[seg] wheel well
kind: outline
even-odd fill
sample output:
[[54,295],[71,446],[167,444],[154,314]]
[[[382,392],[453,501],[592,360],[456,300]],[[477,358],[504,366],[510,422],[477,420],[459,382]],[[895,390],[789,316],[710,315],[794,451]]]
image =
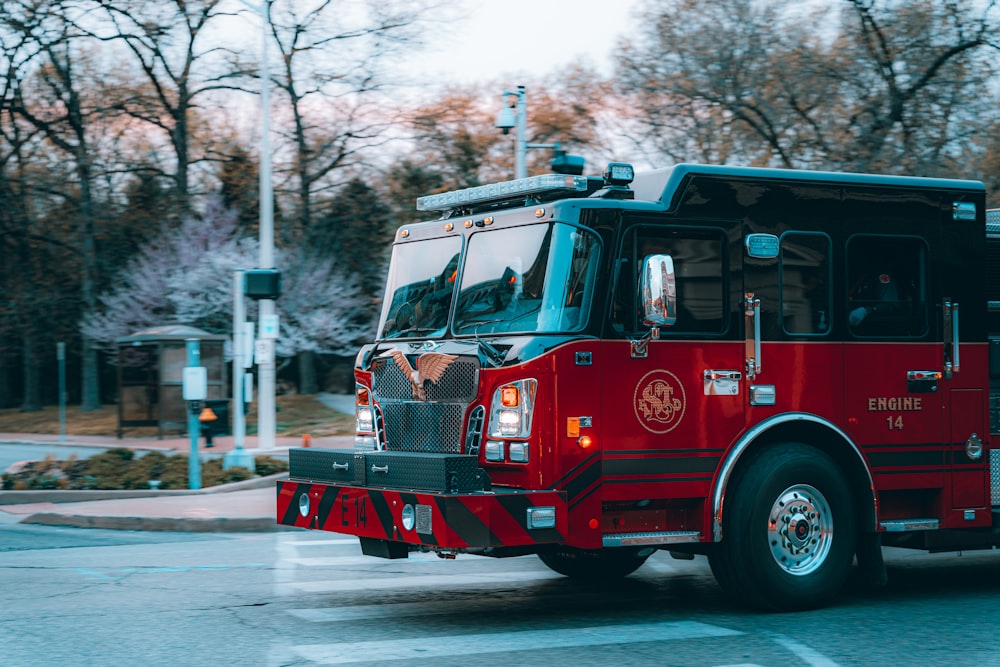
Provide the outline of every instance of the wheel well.
[[872,480],[865,461],[859,450],[839,429],[816,417],[809,415],[797,415],[796,418],[776,418],[771,425],[761,424],[759,429],[752,431],[732,448],[723,464],[723,472],[717,483],[721,486],[715,493],[714,516],[716,531],[721,530],[720,519],[726,491],[725,486],[739,478],[742,472],[756,457],[776,444],[794,442],[811,445],[821,450],[831,457],[844,475],[853,497],[860,500],[856,506],[858,524],[863,532],[877,531],[876,500],[874,494]]

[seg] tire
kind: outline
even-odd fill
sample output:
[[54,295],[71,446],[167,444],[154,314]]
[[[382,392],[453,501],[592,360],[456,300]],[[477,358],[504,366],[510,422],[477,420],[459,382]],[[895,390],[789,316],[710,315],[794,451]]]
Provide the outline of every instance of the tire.
[[788,443],[771,448],[752,461],[727,492],[722,523],[722,540],[710,554],[710,564],[720,586],[738,602],[760,608],[777,611],[792,611],[816,608],[830,603],[847,581],[857,544],[856,514],[848,485],[834,462],[828,455],[809,445]]
[[574,579],[589,581],[606,581],[620,579],[632,573],[644,564],[653,551],[631,548],[610,548],[594,550],[586,550],[564,547],[544,552],[538,554],[541,561],[555,572]]

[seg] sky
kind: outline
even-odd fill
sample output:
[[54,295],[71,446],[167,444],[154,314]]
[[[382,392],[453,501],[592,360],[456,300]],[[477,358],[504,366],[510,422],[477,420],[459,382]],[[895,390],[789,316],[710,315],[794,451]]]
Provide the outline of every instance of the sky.
[[444,34],[422,53],[414,55],[408,67],[421,72],[423,80],[467,84],[500,79],[510,79],[505,85],[512,87],[519,85],[518,77],[543,75],[577,61],[596,67],[604,74],[611,74],[611,56],[618,38],[626,34],[634,20],[631,15],[640,0],[461,0],[457,13],[460,19],[442,30]]

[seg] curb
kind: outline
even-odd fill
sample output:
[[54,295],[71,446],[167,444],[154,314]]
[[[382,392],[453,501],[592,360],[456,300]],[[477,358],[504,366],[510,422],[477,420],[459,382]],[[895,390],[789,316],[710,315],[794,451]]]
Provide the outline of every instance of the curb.
[[18,523],[80,528],[141,531],[182,532],[273,532],[281,530],[295,530],[295,528],[278,524],[273,517],[225,518],[198,519],[194,518],[159,517],[116,517],[60,514],[56,513],[43,512],[30,515]]

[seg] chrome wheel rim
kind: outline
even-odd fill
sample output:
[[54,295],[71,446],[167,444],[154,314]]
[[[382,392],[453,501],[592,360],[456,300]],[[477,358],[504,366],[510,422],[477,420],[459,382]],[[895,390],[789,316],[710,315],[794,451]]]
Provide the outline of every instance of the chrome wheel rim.
[[787,573],[798,576],[803,576],[814,572],[824,564],[831,550],[833,531],[833,516],[828,502],[819,490],[807,484],[796,484],[783,491],[775,500],[769,514],[767,538],[771,553],[778,566]]

